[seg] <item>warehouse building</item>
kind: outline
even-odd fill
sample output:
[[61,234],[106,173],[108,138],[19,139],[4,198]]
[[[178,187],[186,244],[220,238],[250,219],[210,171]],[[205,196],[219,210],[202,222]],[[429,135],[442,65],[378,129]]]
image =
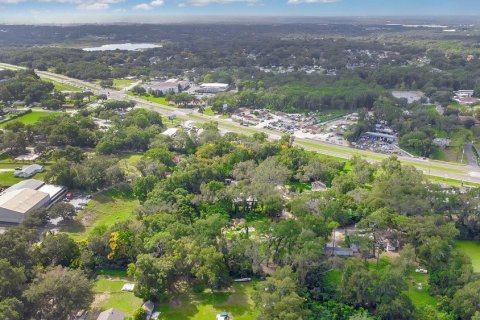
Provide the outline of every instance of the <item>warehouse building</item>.
[[47,208],[63,198],[66,192],[66,188],[61,186],[50,185],[38,180],[31,179],[22,181],[12,186],[4,191],[0,194],[0,223],[17,224],[23,222],[29,213],[38,208]]
[[203,83],[197,91],[197,92],[204,93],[215,93],[227,91],[229,88],[229,84],[223,83]]

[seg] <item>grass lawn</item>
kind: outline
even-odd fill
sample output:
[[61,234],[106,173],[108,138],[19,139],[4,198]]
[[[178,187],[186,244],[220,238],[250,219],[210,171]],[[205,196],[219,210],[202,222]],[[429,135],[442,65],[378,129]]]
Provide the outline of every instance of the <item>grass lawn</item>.
[[140,96],[135,94],[131,92],[127,92],[129,95],[136,96],[145,100],[163,105],[167,106],[171,106],[173,105],[169,104],[165,97],[155,97],[149,94],[142,95]]
[[61,114],[58,112],[52,112],[38,111],[34,111],[32,112],[24,115],[14,119],[10,121],[4,122],[0,124],[0,128],[1,128],[7,124],[16,121],[18,121],[26,125],[31,124],[33,124],[37,122],[42,118],[48,117],[49,116]]
[[88,233],[95,229],[103,226],[108,227],[118,222],[127,220],[134,216],[135,210],[139,203],[130,192],[124,192],[117,189],[110,189],[110,190],[99,193],[90,201],[83,211],[78,214],[74,221],[64,227],[62,231],[66,232],[76,240],[81,240],[88,236]]
[[[408,289],[405,293],[411,300],[416,307],[419,307],[423,305],[429,305],[435,307],[437,306],[437,298],[429,294],[428,289],[429,291],[428,281],[429,275],[427,274],[413,273],[408,281]],[[420,290],[417,287],[417,286],[418,283],[421,283],[424,289]]]
[[456,243],[457,248],[462,252],[466,254],[471,259],[474,271],[476,273],[480,272],[480,243],[479,241],[469,240],[457,240]]
[[113,87],[118,90],[120,90],[124,88],[129,86],[134,83],[138,81],[137,80],[127,79],[114,79],[113,82]]
[[215,114],[211,107],[208,107],[204,109],[203,114],[209,116],[214,116]]
[[124,284],[128,282],[126,279],[118,278],[111,279],[101,276],[96,279],[94,289],[95,295],[95,299],[92,305],[92,308],[96,308],[103,311],[112,308],[116,308],[130,315],[142,305],[143,301],[131,292],[125,292],[121,291]]
[[9,187],[23,180],[25,179],[15,177],[13,173],[14,172],[0,172],[0,186],[3,187]]
[[79,92],[83,90],[79,88],[74,86],[50,80],[54,85],[54,89],[58,91],[66,91]]
[[131,154],[121,158],[119,162],[119,166],[124,170],[126,175],[129,176],[141,176],[141,172],[135,167],[135,163],[142,159],[143,155],[144,154]]
[[224,311],[229,313],[232,318],[236,320],[253,320],[257,319],[259,313],[254,307],[254,303],[251,297],[254,290],[254,283],[235,283],[230,290],[223,292],[211,292],[182,294],[171,297],[169,303],[160,303],[158,309],[161,313],[160,319],[165,320],[183,320],[187,319],[194,320],[214,320],[217,314]]

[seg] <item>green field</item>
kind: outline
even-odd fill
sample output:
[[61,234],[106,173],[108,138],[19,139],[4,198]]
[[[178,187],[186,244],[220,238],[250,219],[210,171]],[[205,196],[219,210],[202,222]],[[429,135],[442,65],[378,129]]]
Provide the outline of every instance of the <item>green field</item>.
[[118,90],[120,90],[131,85],[136,82],[137,82],[137,80],[125,79],[114,79],[113,82],[113,87]]
[[204,109],[203,114],[209,116],[215,116],[215,114],[211,107],[208,107]]
[[132,96],[136,96],[142,99],[152,102],[160,104],[166,106],[171,106],[171,104],[169,104],[165,97],[155,97],[149,94],[142,95],[140,96],[135,94],[131,92],[127,92],[127,94]]
[[32,111],[32,112],[19,117],[14,119],[0,124],[0,128],[4,127],[7,123],[12,123],[10,122],[18,121],[26,125],[31,124],[33,124],[37,122],[41,119],[52,115],[56,115],[60,114],[59,112],[55,112],[37,111]]
[[58,82],[52,80],[48,80],[54,84],[54,89],[58,91],[67,91],[78,92],[82,91],[80,88],[70,85]]
[[[428,305],[436,307],[438,302],[437,298],[429,294],[429,288],[428,283],[429,275],[427,274],[414,273],[410,275],[408,282],[408,289],[405,293],[411,300],[416,307],[419,307],[423,305]],[[417,283],[421,283],[423,288],[420,291],[417,287]]]
[[97,194],[77,216],[72,222],[65,226],[62,230],[66,232],[75,239],[80,240],[88,236],[89,232],[94,229],[104,226],[108,227],[118,222],[124,221],[133,217],[135,213],[135,209],[139,204],[139,203],[130,192],[124,192],[117,189],[110,189],[110,190]]
[[13,173],[14,172],[0,172],[0,186],[3,187],[8,187],[13,185],[25,179],[15,177]]
[[196,294],[194,293],[182,294],[170,297],[169,303],[160,303],[157,310],[161,312],[161,320],[183,320],[187,319],[194,320],[214,320],[217,314],[224,312],[228,312],[231,317],[236,320],[253,320],[257,319],[259,313],[254,307],[254,303],[251,297],[254,290],[254,283],[235,283],[230,290],[223,292],[207,292]]
[[141,307],[143,303],[142,299],[135,297],[132,292],[125,292],[121,291],[124,284],[128,282],[126,279],[120,278],[109,278],[102,276],[100,276],[96,279],[94,288],[95,298],[92,308],[103,310],[114,308],[118,309],[130,315],[132,315],[134,311]]
[[474,272],[479,273],[480,271],[480,243],[479,241],[469,240],[457,240],[456,243],[457,248],[471,259],[474,271]]

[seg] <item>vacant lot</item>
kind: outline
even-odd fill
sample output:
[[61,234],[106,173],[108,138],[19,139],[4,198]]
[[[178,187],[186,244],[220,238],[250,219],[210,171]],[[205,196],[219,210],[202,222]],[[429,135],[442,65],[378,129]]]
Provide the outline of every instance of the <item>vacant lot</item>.
[[236,283],[229,290],[220,292],[187,293],[171,297],[169,303],[160,303],[158,309],[161,313],[160,319],[167,320],[183,320],[187,319],[194,320],[214,320],[217,314],[224,311],[228,312],[231,317],[236,320],[253,320],[257,319],[259,313],[254,307],[254,303],[251,297],[254,290],[254,283]]
[[472,262],[473,268],[476,273],[480,272],[480,243],[479,241],[463,240],[457,240],[456,242],[457,248],[468,256],[469,256]]
[[22,116],[6,122],[4,122],[0,124],[0,129],[8,123],[11,123],[17,121],[22,123],[26,125],[31,124],[33,124],[37,122],[42,118],[44,118],[50,116],[58,115],[60,113],[56,112],[33,111],[33,112],[26,114]]
[[68,233],[74,238],[79,240],[87,237],[91,230],[105,226],[108,227],[118,222],[127,220],[134,216],[135,210],[139,203],[129,191],[123,191],[116,189],[111,189],[95,195],[82,212],[79,213],[75,220],[64,227],[63,230]]
[[120,291],[125,283],[130,282],[125,278],[115,277],[117,278],[112,278],[103,276],[99,276],[95,281],[95,285],[94,289],[95,295],[95,299],[92,305],[92,309],[106,310],[112,308],[118,309],[130,315],[143,304],[143,300],[134,296],[133,292],[126,292]]

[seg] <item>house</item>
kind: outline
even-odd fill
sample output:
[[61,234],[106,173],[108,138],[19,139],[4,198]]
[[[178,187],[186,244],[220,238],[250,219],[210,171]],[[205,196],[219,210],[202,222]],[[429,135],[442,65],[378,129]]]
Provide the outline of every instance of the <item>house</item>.
[[100,313],[100,314],[97,319],[98,320],[123,320],[126,318],[126,314],[123,312],[117,309],[112,308]]
[[16,170],[14,173],[15,176],[21,178],[27,178],[31,177],[37,173],[40,173],[44,171],[45,170],[43,166],[36,164],[31,164],[33,165],[23,167],[21,170]]

